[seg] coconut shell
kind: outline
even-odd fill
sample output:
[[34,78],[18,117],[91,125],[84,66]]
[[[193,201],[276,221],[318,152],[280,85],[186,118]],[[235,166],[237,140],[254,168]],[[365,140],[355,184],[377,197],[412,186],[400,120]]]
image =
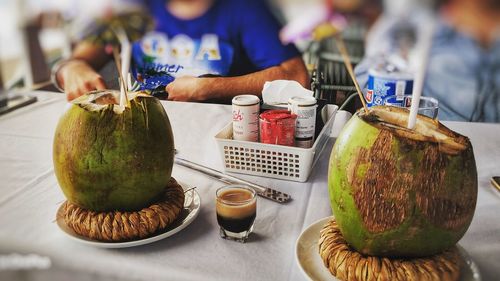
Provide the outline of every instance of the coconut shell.
[[332,151],[329,168],[329,189],[332,209],[344,238],[355,249],[361,253],[369,255],[397,257],[416,257],[433,255],[452,247],[464,235],[470,224],[474,213],[477,197],[477,173],[472,147],[469,139],[454,132],[434,120],[419,116],[416,130],[409,130],[403,127],[407,119],[408,113],[398,108],[377,108],[368,114],[362,112],[355,115],[346,125],[337,139]]
[[54,170],[60,186],[68,201],[84,209],[100,212],[105,211],[134,211],[142,209],[158,199],[169,182],[173,166],[174,142],[171,126],[167,114],[157,98],[136,94],[130,96],[130,107],[120,109],[116,102],[118,93],[114,91],[89,93],[73,101],[73,105],[62,115],[56,129],[53,146],[53,154]]

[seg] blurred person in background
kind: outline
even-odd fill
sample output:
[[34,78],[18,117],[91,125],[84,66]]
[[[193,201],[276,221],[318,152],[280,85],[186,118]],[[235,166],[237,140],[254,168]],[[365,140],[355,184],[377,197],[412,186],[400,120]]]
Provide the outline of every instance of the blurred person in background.
[[376,20],[380,16],[382,7],[381,0],[330,0],[334,9],[338,12],[344,15],[349,18],[350,17],[359,18],[363,20],[370,27]]
[[[439,0],[432,3],[437,10],[433,38],[422,95],[436,98],[439,102],[439,120],[446,120],[481,122],[500,122],[500,0]],[[380,59],[396,52],[401,52],[402,57],[411,56],[412,51],[407,49],[409,43],[414,40],[415,35],[411,30],[422,26],[428,19],[422,9],[415,4],[405,12],[391,10],[391,4],[384,15],[377,21],[367,37],[365,59],[356,67],[356,74],[360,85],[366,85],[368,77],[368,70],[380,62]],[[396,1],[391,1],[395,5],[405,5]]]
[[[260,96],[264,82],[279,79],[296,80],[304,86],[308,84],[308,75],[300,54],[292,44],[285,45],[280,42],[278,35],[281,27],[262,1],[246,0],[148,0],[139,1],[154,19],[155,23],[154,31],[148,33],[140,40],[134,43],[132,50],[132,71],[139,82],[143,82],[143,89],[155,87],[163,84],[170,100],[183,101],[216,101],[229,102],[233,96],[243,94],[254,94]],[[69,101],[89,91],[108,88],[98,71],[111,57],[103,46],[83,41],[76,46],[70,58],[58,64],[54,70],[56,83],[66,92]]]

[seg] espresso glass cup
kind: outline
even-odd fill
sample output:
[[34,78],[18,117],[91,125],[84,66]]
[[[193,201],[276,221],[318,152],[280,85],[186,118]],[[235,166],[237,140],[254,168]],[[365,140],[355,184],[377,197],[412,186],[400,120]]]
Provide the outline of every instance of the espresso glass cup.
[[244,243],[253,229],[254,222],[256,217],[256,193],[252,188],[242,185],[230,185],[219,188],[216,192],[216,210],[217,220],[220,227],[220,234],[222,238],[236,241]]
[[[424,115],[433,119],[436,119],[438,115],[439,104],[437,100],[431,97],[426,97],[422,96],[420,100],[418,111],[418,114]],[[394,106],[407,108],[408,110],[411,108],[412,96],[410,95],[406,95],[402,96],[388,96],[384,101],[384,105]]]

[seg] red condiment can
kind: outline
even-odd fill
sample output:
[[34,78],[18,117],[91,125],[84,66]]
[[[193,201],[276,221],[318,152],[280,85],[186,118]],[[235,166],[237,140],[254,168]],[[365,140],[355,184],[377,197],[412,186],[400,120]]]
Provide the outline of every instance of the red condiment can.
[[260,142],[262,143],[282,145],[289,146],[294,146],[295,123],[298,116],[294,114],[287,110],[270,110],[264,112],[259,116],[260,136]]

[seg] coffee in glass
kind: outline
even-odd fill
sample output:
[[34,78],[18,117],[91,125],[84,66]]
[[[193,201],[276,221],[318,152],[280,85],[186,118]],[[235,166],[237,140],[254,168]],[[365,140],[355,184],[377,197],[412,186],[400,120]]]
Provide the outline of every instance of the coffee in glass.
[[220,227],[220,234],[222,238],[241,242],[245,242],[249,235],[252,231],[254,222],[256,217],[256,192],[251,188],[241,185],[230,185],[218,189],[216,193],[216,206],[217,220]]

